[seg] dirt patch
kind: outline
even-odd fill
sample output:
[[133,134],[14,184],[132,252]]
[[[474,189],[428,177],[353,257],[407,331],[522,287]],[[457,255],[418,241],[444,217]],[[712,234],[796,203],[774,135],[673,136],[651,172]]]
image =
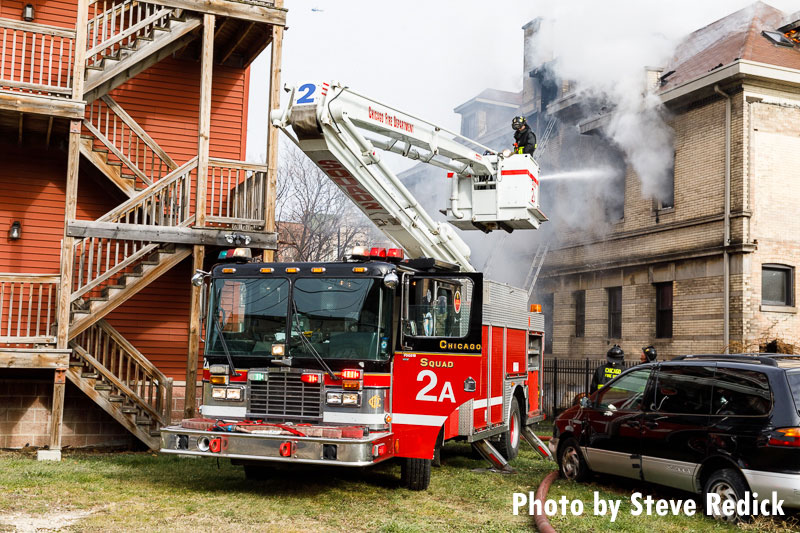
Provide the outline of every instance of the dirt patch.
[[0,531],[15,531],[18,533],[39,533],[55,531],[59,531],[93,514],[96,510],[88,510],[84,511],[56,511],[44,514],[32,515],[21,513],[0,514]]

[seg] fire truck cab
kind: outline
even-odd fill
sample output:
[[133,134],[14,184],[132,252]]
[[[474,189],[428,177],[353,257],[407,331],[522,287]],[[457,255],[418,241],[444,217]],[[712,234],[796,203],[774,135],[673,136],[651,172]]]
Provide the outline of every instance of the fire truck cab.
[[394,457],[404,458],[403,481],[411,488],[427,488],[432,458],[444,441],[459,437],[475,443],[491,438],[507,460],[516,456],[523,428],[542,419],[539,394],[543,328],[540,313],[513,312],[526,309],[527,292],[483,279],[482,273],[460,272],[456,267],[427,259],[400,260],[402,251],[375,249],[355,254],[353,261],[329,263],[221,263],[213,268],[208,284],[208,310],[204,319],[206,335],[201,416],[162,430],[162,453],[231,458],[248,466],[263,461],[366,466]]

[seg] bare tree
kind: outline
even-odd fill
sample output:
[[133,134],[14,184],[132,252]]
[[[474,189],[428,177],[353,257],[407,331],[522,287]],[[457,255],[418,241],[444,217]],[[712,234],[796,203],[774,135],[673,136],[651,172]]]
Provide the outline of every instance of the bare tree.
[[355,206],[349,198],[304,154],[290,145],[281,155],[278,176],[278,196],[276,210],[280,235],[284,252],[281,257],[299,261],[327,261],[340,259],[347,248],[379,239],[376,228]]

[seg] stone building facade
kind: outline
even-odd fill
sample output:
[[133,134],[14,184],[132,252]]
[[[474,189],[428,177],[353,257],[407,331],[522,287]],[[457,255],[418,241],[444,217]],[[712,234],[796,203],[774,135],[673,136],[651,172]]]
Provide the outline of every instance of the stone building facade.
[[[642,69],[668,113],[674,141],[673,197],[664,201],[643,194],[640,178],[623,159],[618,176],[600,185],[614,190],[603,198],[619,204],[605,211],[605,220],[588,230],[555,225],[531,241],[531,256],[538,240],[549,240],[550,248],[533,297],[542,304],[549,320],[547,350],[556,357],[600,357],[614,344],[620,344],[630,358],[638,358],[642,346],[655,345],[662,359],[682,354],[764,350],[776,347],[800,350],[800,320],[797,313],[796,269],[800,267],[798,160],[800,153],[800,48],[796,39],[797,18],[758,2],[690,34],[677,48],[673,59],[662,69]],[[587,101],[567,83],[556,82],[557,96],[544,106],[522,99],[519,110],[530,114],[539,125],[555,118],[557,123],[542,163],[542,209],[562,209],[565,205],[577,213],[592,206],[582,205],[578,187],[598,187],[597,181],[568,185],[547,182],[547,172],[556,174],[576,159],[604,155],[612,164],[622,157],[606,131],[613,112]],[[531,89],[527,83],[521,95],[541,99],[545,91]],[[533,38],[538,22],[524,26],[526,41]],[[525,65],[530,78],[541,73],[541,66]]]

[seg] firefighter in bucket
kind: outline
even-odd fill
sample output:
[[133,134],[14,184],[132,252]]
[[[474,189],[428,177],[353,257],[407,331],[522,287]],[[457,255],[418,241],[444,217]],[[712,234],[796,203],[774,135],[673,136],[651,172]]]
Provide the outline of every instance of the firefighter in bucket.
[[537,146],[537,141],[536,136],[528,126],[524,116],[517,116],[512,119],[512,128],[514,131],[514,153],[521,154],[528,154],[532,156]]

